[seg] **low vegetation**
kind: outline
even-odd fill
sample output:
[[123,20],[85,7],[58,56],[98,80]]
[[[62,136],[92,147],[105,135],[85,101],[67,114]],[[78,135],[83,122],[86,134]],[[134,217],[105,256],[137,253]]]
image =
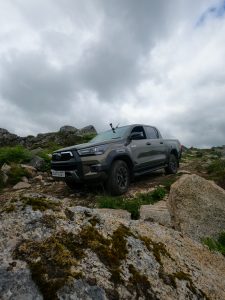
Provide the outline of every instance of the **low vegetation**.
[[58,211],[60,206],[60,204],[45,198],[33,198],[25,197],[21,199],[23,203],[23,208],[24,208],[29,205],[30,206],[32,206],[32,209],[35,210],[46,211],[44,210],[50,209],[54,211]]
[[210,179],[212,179],[219,183],[222,181],[225,181],[225,160],[220,159],[216,159],[208,165],[207,169],[207,173],[209,174]]
[[153,192],[145,193],[141,193],[132,198],[115,197],[109,196],[98,196],[97,201],[99,208],[123,209],[131,213],[131,218],[133,219],[137,219],[139,218],[139,214],[140,206],[142,205],[153,204],[162,199],[163,199],[166,194],[166,190],[162,187],[157,187]]
[[12,147],[0,147],[0,166],[4,164],[5,163],[9,164],[10,163],[22,163],[26,162],[30,160],[32,156],[30,152],[28,150],[21,146],[16,146]]
[[208,246],[211,251],[217,251],[221,253],[225,256],[225,232],[223,232],[219,235],[218,239],[208,238],[210,237],[203,239],[203,243]]
[[7,174],[8,178],[8,182],[7,183],[11,185],[15,185],[17,183],[21,181],[22,177],[29,177],[29,173],[25,170],[27,169],[22,168],[20,165],[13,163],[12,165],[11,163],[11,168],[9,172]]
[[[43,295],[44,299],[57,299],[57,291],[63,286],[68,283],[74,278],[82,278],[83,274],[79,270],[79,263],[81,259],[85,257],[85,250],[89,249],[97,255],[100,261],[104,264],[111,274],[110,280],[115,284],[116,284],[122,281],[120,267],[123,260],[125,260],[128,253],[126,238],[132,234],[128,228],[122,225],[117,229],[115,230],[110,238],[106,238],[97,231],[95,227],[90,226],[84,227],[78,235],[74,235],[73,233],[68,233],[64,231],[51,236],[43,241],[24,241],[18,246],[14,252],[14,258],[26,261],[30,268],[33,280],[35,281]],[[132,274],[136,273],[134,268]]]

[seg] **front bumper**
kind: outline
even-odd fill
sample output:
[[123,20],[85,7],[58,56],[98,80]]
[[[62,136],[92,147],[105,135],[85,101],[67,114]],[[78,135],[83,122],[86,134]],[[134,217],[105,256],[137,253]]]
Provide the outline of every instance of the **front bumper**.
[[65,172],[65,177],[61,177],[53,176],[53,178],[60,180],[71,180],[75,182],[99,181],[103,181],[107,179],[107,166],[105,166],[95,159],[97,158],[95,156],[93,161],[92,159],[83,161],[82,162],[81,158],[76,151],[73,151],[73,157],[66,161],[52,161],[51,164],[51,169],[55,171],[61,171]]

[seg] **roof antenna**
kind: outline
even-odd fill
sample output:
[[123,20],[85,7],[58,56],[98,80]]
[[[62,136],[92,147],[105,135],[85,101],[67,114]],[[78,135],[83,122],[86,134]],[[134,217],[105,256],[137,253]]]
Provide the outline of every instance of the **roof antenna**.
[[115,132],[116,134],[115,129],[112,124],[111,122],[110,124],[109,124],[114,134]]

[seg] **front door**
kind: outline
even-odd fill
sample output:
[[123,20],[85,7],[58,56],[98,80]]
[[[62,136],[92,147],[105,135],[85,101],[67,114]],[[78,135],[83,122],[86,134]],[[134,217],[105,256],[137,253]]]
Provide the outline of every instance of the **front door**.
[[135,166],[135,171],[139,171],[147,169],[150,167],[151,155],[151,148],[149,144],[149,140],[147,139],[145,131],[143,127],[144,126],[136,126],[132,129],[131,133],[138,133],[139,135],[138,139],[132,139],[132,140],[129,146]]

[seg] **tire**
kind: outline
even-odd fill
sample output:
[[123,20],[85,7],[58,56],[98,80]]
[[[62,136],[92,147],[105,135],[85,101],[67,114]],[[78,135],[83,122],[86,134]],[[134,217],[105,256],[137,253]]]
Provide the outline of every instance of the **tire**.
[[112,165],[109,173],[109,177],[107,181],[107,188],[108,192],[112,195],[121,195],[127,192],[130,182],[130,172],[127,163],[121,160],[115,160]]
[[170,154],[169,159],[168,165],[165,169],[166,174],[176,174],[178,169],[178,161],[177,157],[173,154]]
[[80,190],[83,186],[83,184],[82,183],[78,183],[74,180],[70,179],[66,179],[65,182],[70,189],[75,190]]

